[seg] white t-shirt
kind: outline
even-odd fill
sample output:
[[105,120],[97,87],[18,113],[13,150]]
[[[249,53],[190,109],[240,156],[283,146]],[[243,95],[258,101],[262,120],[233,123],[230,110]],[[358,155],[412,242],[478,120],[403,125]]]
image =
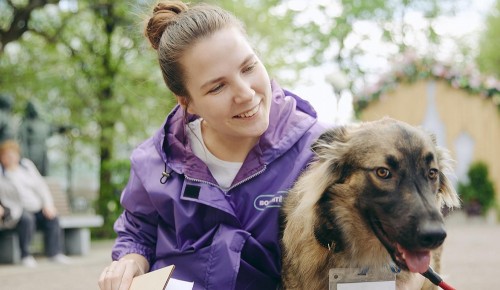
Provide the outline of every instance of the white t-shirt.
[[200,159],[205,162],[211,173],[222,189],[226,191],[228,190],[242,165],[242,162],[231,162],[222,160],[213,155],[207,148],[204,142],[201,131],[201,123],[202,119],[198,118],[186,126],[186,130],[193,153]]

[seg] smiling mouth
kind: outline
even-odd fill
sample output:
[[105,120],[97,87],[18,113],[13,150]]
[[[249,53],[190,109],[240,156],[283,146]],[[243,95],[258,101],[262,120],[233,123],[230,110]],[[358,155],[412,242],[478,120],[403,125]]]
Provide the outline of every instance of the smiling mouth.
[[250,110],[235,116],[233,117],[236,118],[248,118],[252,117],[259,111],[260,103]]
[[391,256],[393,261],[395,262],[397,266],[404,270],[416,273],[423,273],[428,270],[430,263],[430,250],[426,249],[412,250],[407,249],[395,241],[391,240],[387,234],[384,230],[380,222],[373,215],[369,215],[369,219],[370,225],[373,231],[379,240],[383,245]]

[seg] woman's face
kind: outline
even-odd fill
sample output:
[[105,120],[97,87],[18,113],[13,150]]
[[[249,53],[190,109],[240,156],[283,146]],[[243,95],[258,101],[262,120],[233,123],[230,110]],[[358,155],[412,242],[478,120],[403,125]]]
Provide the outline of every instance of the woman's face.
[[20,160],[20,155],[16,150],[12,149],[6,149],[0,156],[0,162],[4,168],[9,169],[9,168],[13,168],[19,164]]
[[235,28],[227,28],[199,41],[183,55],[181,63],[186,73],[186,86],[191,98],[187,107],[189,113],[198,115],[204,119],[203,128],[204,137],[208,136],[224,142],[237,142],[243,139],[256,140],[263,134],[268,127],[272,94],[269,76],[265,68],[241,32]]

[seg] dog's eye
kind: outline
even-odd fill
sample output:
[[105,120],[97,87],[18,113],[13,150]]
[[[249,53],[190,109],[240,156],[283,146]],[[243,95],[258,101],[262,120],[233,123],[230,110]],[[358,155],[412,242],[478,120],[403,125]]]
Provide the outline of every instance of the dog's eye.
[[378,177],[385,179],[387,179],[391,177],[392,176],[390,171],[386,168],[382,167],[380,167],[376,169],[376,173]]
[[430,169],[428,175],[429,178],[432,179],[436,179],[438,176],[438,170],[436,169]]

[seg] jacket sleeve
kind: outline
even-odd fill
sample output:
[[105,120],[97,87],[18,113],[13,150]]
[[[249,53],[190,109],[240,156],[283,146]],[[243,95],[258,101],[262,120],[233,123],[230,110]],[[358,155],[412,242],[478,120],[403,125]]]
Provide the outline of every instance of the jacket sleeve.
[[118,235],[112,250],[112,259],[117,260],[127,254],[134,253],[142,255],[149,261],[150,265],[154,264],[157,235],[158,219],[157,212],[150,199],[147,191],[132,167],[128,183],[122,193],[121,199],[121,203],[124,208],[123,212],[116,221],[113,228]]

